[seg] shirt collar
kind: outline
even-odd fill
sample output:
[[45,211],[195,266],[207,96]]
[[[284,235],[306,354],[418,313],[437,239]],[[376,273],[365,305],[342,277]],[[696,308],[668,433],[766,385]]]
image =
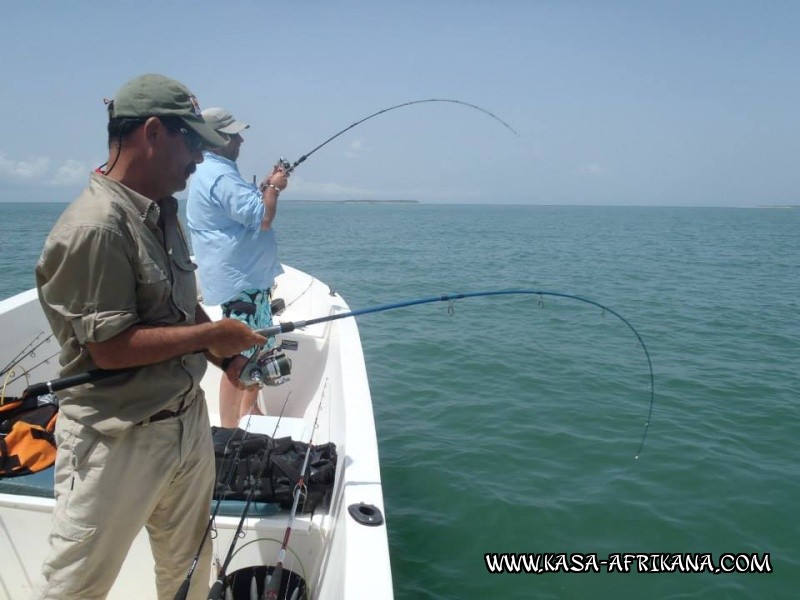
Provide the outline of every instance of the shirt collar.
[[217,161],[234,169],[238,172],[238,166],[236,162],[220,155],[214,153],[210,151],[203,151],[204,160]]
[[[112,193],[117,197],[127,201],[138,214],[142,221],[153,227],[157,227],[160,211],[158,203],[140,194],[117,181],[97,172],[92,172],[89,180]],[[174,198],[168,198],[173,202],[178,203]]]

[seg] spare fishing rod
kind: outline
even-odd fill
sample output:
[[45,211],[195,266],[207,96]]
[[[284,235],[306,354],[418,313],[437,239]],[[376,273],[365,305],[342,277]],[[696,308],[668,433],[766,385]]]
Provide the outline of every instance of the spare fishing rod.
[[[295,485],[293,502],[283,539],[280,547],[276,564],[273,571],[268,577],[265,583],[264,593],[262,597],[265,600],[277,600],[283,576],[283,564],[299,502],[305,488],[305,475],[312,449],[312,442],[316,429],[324,395],[324,388],[318,406],[303,464],[297,481]],[[298,594],[296,590],[294,595]]]
[[[282,323],[255,331],[266,337],[288,332],[316,324],[352,317],[418,305],[439,302],[447,302],[451,303],[456,300],[468,298],[507,295],[529,295],[557,297],[569,299],[589,304],[611,313],[625,324],[635,335],[644,352],[648,364],[650,385],[650,396],[648,413],[639,447],[634,458],[639,458],[644,445],[651,419],[654,403],[654,378],[652,364],[649,352],[640,334],[627,319],[611,308],[593,300],[572,294],[554,291],[527,289],[508,289],[506,290],[497,290],[455,293],[403,301],[323,316],[315,318]],[[249,373],[244,373],[240,376],[243,380],[249,377]]]
[[35,351],[52,337],[52,333],[37,343],[36,343],[41,336],[45,333],[41,332],[32,340],[13,358],[7,363],[4,367],[0,368],[0,375],[3,375],[7,372],[15,367],[22,360],[27,357],[31,357],[35,356]]
[[[222,595],[225,589],[225,581],[227,577],[227,569],[233,557],[237,541],[243,534],[244,521],[247,517],[252,500],[254,491],[258,486],[254,483],[250,488],[245,499],[245,504],[224,561],[218,573],[217,578],[209,591],[208,600],[222,600]],[[260,481],[275,446],[275,437],[290,397],[287,396],[277,420],[272,436],[268,441],[267,447],[259,463],[254,482]],[[189,584],[185,580],[184,585],[188,593]],[[241,443],[239,450],[245,444]],[[187,579],[191,579],[191,572]],[[177,595],[174,600],[179,600]],[[202,543],[198,553],[202,548]]]
[[[200,559],[205,544],[214,526],[215,521],[220,509],[224,495],[220,493],[218,497],[195,555],[185,578],[175,595],[173,600],[183,600],[187,598],[193,576]],[[250,412],[248,416],[248,421],[238,442],[238,446],[223,479],[221,467],[215,478],[215,488],[220,483],[228,486],[235,475],[240,459],[242,450],[249,435]],[[222,453],[223,459],[227,456],[230,445],[235,439],[237,430],[235,429],[231,436],[227,439]],[[252,405],[249,410],[252,411]]]
[[404,107],[414,105],[425,103],[439,102],[459,104],[479,111],[486,114],[501,124],[517,136],[520,134],[515,130],[506,122],[487,110],[477,105],[462,101],[453,99],[431,98],[432,99],[413,100],[382,109],[363,118],[353,123],[330,137],[292,163],[288,162],[281,158],[279,164],[287,174],[291,173],[295,168],[320,149],[349,130],[368,120],[390,111]]

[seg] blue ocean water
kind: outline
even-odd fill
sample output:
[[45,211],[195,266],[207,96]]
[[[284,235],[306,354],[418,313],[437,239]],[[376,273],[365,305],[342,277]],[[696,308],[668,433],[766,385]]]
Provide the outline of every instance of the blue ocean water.
[[[800,578],[800,319],[800,254],[797,250],[800,210],[762,209],[321,203],[281,203],[276,227],[283,261],[330,283],[354,308],[446,293],[513,288],[566,292],[597,301],[620,313],[638,330],[651,355],[655,377],[655,405],[641,458],[635,459],[650,407],[647,361],[635,335],[610,312],[566,298],[515,296],[472,299],[432,304],[361,317],[359,323],[376,414],[396,598],[653,598],[657,599],[794,598]],[[489,574],[484,553],[596,553],[599,560],[615,553],[680,554],[768,554],[772,573],[638,573],[591,573]],[[47,232],[65,204],[0,204],[0,298],[33,286],[32,269]]]

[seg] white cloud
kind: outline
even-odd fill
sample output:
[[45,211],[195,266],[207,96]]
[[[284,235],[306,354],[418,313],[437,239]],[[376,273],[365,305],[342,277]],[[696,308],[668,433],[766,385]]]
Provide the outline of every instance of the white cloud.
[[8,158],[4,153],[0,153],[0,182],[19,184],[27,186],[45,185],[58,187],[71,186],[85,182],[91,169],[87,165],[87,163],[72,159],[65,160],[58,166],[52,167],[53,159],[44,156],[32,157],[25,160],[19,160]]
[[0,177],[14,181],[32,181],[39,180],[47,171],[50,162],[48,158],[44,157],[35,157],[28,160],[14,160],[6,158],[5,154],[0,154]]
[[600,175],[606,173],[606,169],[597,163],[591,163],[586,165],[582,166],[577,169],[577,173],[584,175]]
[[51,179],[50,184],[54,186],[69,186],[84,183],[88,179],[88,175],[91,169],[85,163],[70,159],[64,162],[56,171],[55,175]]

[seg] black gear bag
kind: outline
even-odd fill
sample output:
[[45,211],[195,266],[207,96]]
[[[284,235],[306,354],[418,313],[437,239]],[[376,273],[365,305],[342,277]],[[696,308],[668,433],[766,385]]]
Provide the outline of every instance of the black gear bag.
[[[226,500],[246,500],[251,490],[253,502],[277,503],[283,508],[292,508],[295,488],[299,480],[309,444],[293,440],[289,437],[273,438],[265,434],[247,432],[239,428],[228,428],[212,427],[217,476],[215,483],[214,498]],[[328,508],[334,484],[337,456],[335,443],[312,446],[304,479],[304,491],[297,506],[300,513],[311,513],[319,506]]]

